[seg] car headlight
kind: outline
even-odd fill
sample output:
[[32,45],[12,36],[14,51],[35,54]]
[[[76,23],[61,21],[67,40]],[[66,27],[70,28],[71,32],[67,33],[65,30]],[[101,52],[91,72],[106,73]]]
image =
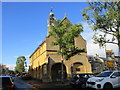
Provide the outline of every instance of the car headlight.
[[100,79],[96,80],[96,82],[100,82],[105,78]]

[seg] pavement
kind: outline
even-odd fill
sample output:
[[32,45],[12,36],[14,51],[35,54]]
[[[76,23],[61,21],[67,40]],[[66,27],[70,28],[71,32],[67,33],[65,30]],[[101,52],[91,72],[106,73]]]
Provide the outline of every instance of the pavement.
[[[53,90],[53,89],[56,90],[56,89],[60,89],[60,90],[94,90],[95,89],[85,88],[85,89],[82,89],[82,88],[73,88],[69,85],[69,81],[66,81],[63,84],[61,82],[49,82],[47,83],[47,82],[43,82],[39,80],[32,79],[32,80],[25,80],[25,82],[27,82],[32,88],[31,89],[27,89],[27,90],[44,90],[44,89],[48,89],[49,90],[50,89],[50,90]],[[114,89],[113,90],[120,90],[120,88]],[[25,90],[26,90],[26,89]]]
[[35,80],[34,79],[30,80],[27,80],[27,83],[31,85],[33,87],[38,89],[45,88],[53,88],[51,89],[56,88],[70,88],[69,83],[68,81],[63,82],[65,83],[57,82],[50,82],[46,83],[48,82],[43,82],[39,80]]

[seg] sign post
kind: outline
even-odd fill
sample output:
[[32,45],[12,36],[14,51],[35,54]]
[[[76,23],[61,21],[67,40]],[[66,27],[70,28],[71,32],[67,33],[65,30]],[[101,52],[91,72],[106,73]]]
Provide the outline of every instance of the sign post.
[[112,58],[114,57],[114,54],[112,50],[106,50],[106,54],[107,62],[107,68],[108,66],[109,70],[113,70],[114,66],[114,62]]

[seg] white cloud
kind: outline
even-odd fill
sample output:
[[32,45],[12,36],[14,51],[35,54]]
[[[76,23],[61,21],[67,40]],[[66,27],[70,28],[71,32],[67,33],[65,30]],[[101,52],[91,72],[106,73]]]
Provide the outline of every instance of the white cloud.
[[105,49],[104,48],[100,48],[98,44],[94,44],[92,41],[92,40],[88,42],[87,43],[87,53],[88,55],[92,55],[95,56],[96,54],[102,57],[105,57]]
[[[82,37],[86,40],[87,44],[87,54],[89,55],[93,55],[93,57],[96,53],[97,54],[102,57],[105,57],[106,53],[105,55],[105,48],[100,48],[98,44],[94,44],[93,41],[92,36],[93,38],[94,32],[93,31],[87,23],[88,22],[82,22],[82,24],[84,28],[84,32],[80,34],[82,35]],[[118,49],[117,45],[111,44],[106,44],[106,49],[109,50],[114,50],[112,51],[116,54],[114,55],[118,55]],[[109,35],[106,37],[110,39],[113,37]],[[99,34],[101,34],[100,32]]]
[[[8,69],[11,70],[15,70],[15,66],[17,65],[14,64],[6,64],[6,67],[10,68]],[[29,68],[29,67],[28,65],[26,68],[27,72]]]
[[24,56],[27,58],[31,57],[30,56],[30,54]]
[[116,54],[114,55],[118,55],[118,50],[119,52],[118,46],[114,44],[106,44],[106,49],[110,50],[114,50],[112,51]]
[[[105,49],[105,48],[100,48],[98,44],[94,44],[92,41],[88,41],[90,42],[87,42],[87,54],[89,55],[93,55],[93,57],[96,53],[97,54],[102,57],[105,57],[106,56]],[[112,50],[115,54],[116,55],[118,56],[118,49],[117,45],[111,44],[106,44],[106,51],[107,50]]]
[[87,40],[87,42],[92,40],[92,37],[94,34],[93,30],[89,27],[91,26],[86,23],[88,22],[82,22],[82,24],[84,28],[83,27],[84,32],[81,33],[82,37],[86,40]]
[[9,69],[10,70],[14,70],[15,68],[15,64],[6,64],[6,65]]
[[25,71],[28,71],[29,70],[29,66],[28,65],[25,69]]

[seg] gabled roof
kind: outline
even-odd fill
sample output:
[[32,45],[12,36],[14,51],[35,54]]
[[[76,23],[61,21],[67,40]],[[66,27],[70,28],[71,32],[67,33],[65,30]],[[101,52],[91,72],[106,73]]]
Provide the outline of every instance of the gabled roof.
[[[60,24],[63,23],[64,21],[70,22],[71,25],[73,24],[70,21],[65,14],[64,18],[61,20]],[[32,55],[37,51],[37,49],[39,49],[40,46],[45,42],[45,40],[35,50],[30,56],[29,58],[31,58]],[[49,35],[47,37],[49,37]],[[82,37],[82,38],[84,38]],[[83,39],[84,40],[84,39]]]
[[68,19],[66,15],[61,21],[60,24],[64,22],[66,20],[68,23],[69,21],[72,26],[72,24]]

